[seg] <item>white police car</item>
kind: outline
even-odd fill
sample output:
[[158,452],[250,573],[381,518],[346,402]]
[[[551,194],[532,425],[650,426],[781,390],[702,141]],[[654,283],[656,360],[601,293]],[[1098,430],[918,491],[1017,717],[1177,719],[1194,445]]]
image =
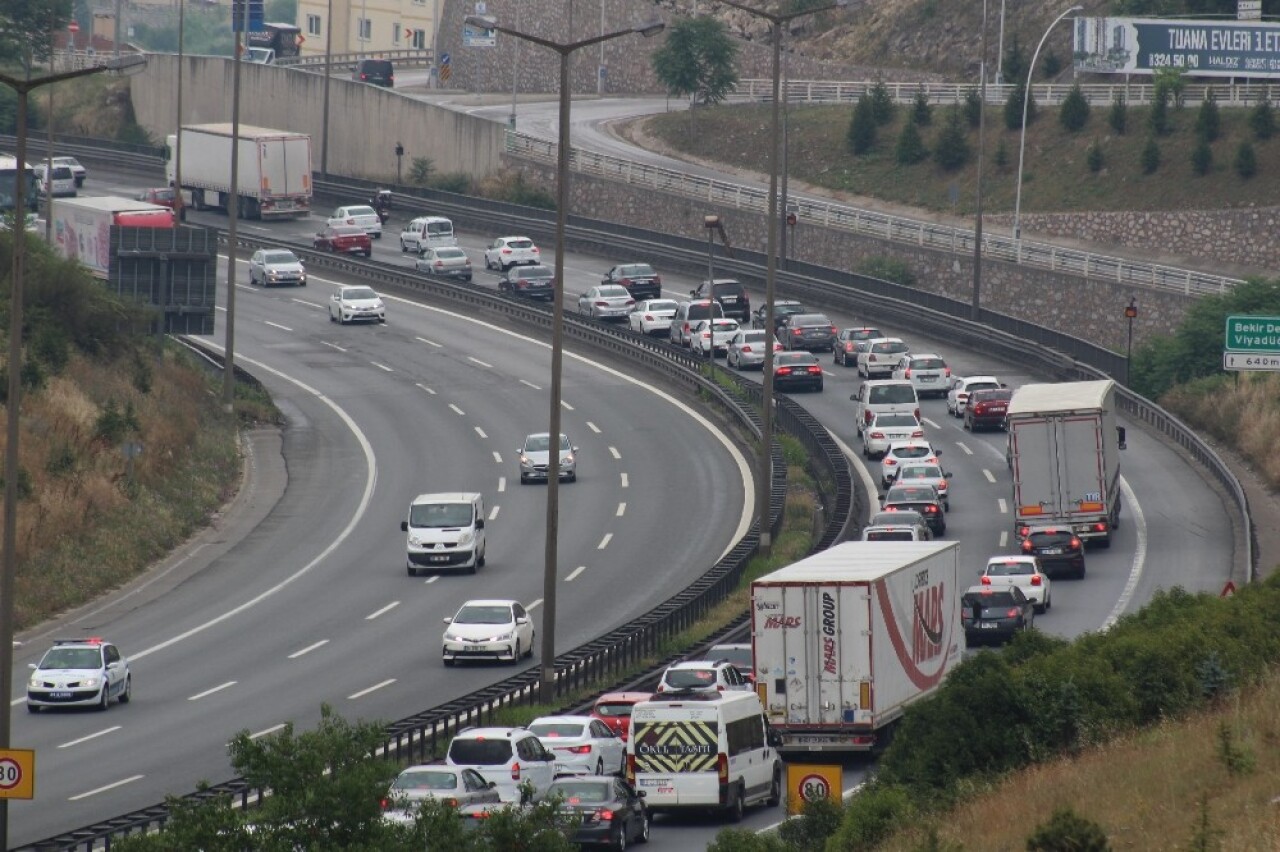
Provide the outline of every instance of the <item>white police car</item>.
[[34,714],[44,707],[92,706],[105,711],[113,698],[127,704],[131,697],[131,675],[128,663],[116,646],[98,637],[89,638],[56,640],[38,664],[30,664],[32,670],[27,687],[27,709]]

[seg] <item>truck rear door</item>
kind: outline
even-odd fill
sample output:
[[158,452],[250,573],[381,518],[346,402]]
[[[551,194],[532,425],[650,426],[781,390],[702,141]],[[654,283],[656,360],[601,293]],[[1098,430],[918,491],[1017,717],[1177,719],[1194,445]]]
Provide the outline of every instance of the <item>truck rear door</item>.
[[1016,522],[1034,522],[1042,518],[1048,519],[1061,516],[1059,455],[1055,424],[1046,418],[1028,419],[1014,419],[1009,422],[1012,462],[1014,513]]
[[784,636],[789,640],[788,661],[794,660],[800,665],[791,666],[799,677],[789,676],[789,707],[804,708],[802,712],[788,713],[789,721],[812,725],[829,726],[853,724],[860,721],[860,684],[871,679],[867,652],[869,629],[866,588],[861,585],[805,585],[786,588],[788,598],[802,597],[803,602],[788,600],[787,612],[804,611],[808,629],[788,631]]
[[1065,416],[1059,421],[1057,433],[1059,444],[1058,454],[1062,497],[1067,514],[1074,519],[1084,519],[1106,512],[1106,490],[1104,450],[1101,429],[1102,419],[1096,415]]

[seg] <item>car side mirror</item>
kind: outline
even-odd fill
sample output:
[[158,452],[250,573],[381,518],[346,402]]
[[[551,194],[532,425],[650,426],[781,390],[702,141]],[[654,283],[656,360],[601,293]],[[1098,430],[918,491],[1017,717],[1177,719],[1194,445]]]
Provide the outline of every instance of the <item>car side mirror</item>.
[[28,663],[28,668],[32,670],[37,670],[38,666],[36,663]]
[[574,453],[578,453],[579,452],[579,448],[576,446],[575,445],[572,449],[572,450]]
[[521,625],[528,624],[530,620],[526,617],[521,616],[516,619],[516,624]]
[[442,622],[447,625],[452,623],[452,617],[444,617],[443,619],[442,617]]
[[939,449],[935,449],[933,453],[937,456],[941,456],[943,451]]
[[944,478],[948,479],[952,478],[953,474],[950,472],[944,472]]
[[858,397],[856,393],[850,395],[849,399],[856,402],[858,399]]
[[478,518],[476,522],[476,529],[485,529],[485,522],[483,518]]
[[646,798],[646,792],[642,790],[638,790],[640,791],[636,791],[636,793],[637,797],[642,799]]
[[878,498],[879,502],[883,503],[887,497],[887,493],[885,494],[881,494]]
[[689,294],[692,298],[692,296],[696,296],[698,290],[694,289],[689,291]]
[[401,521],[400,526],[401,530],[407,532],[408,528],[408,524],[407,520],[405,521]]
[[490,781],[486,784],[486,789],[492,790],[496,788],[496,782]]

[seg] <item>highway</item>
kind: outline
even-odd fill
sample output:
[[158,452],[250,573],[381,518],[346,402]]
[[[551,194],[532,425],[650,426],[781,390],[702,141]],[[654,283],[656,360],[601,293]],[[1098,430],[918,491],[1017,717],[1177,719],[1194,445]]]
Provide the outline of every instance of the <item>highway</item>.
[[[39,800],[11,805],[13,842],[26,842],[129,810],[231,775],[222,744],[239,730],[268,731],[288,720],[307,726],[325,700],[346,716],[396,719],[510,674],[507,667],[469,667],[446,671],[438,662],[439,620],[467,597],[501,594],[533,605],[541,594],[542,490],[514,487],[514,448],[525,432],[545,429],[546,347],[520,330],[391,297],[386,327],[340,327],[326,322],[324,303],[335,282],[318,275],[305,290],[237,289],[237,347],[241,363],[265,382],[290,420],[284,434],[285,471],[265,478],[265,521],[224,555],[142,604],[130,597],[59,629],[106,634],[134,659],[135,703],[103,713],[15,715],[14,744],[39,750]],[[623,368],[582,355],[565,359],[565,430],[583,450],[580,483],[562,488],[562,576],[585,567],[572,581],[562,580],[560,648],[568,648],[649,607],[709,565],[739,530],[752,504],[741,455],[678,400],[635,381]],[[1088,580],[1055,584],[1053,610],[1036,620],[1041,629],[1064,637],[1099,629],[1164,586],[1217,591],[1230,573],[1230,522],[1216,494],[1174,451],[1132,427],[1123,466],[1127,502],[1113,548],[1090,553]],[[922,405],[927,431],[954,476],[948,538],[958,539],[974,579],[986,557],[1008,547],[1008,484],[1001,433],[968,434],[932,399]],[[477,487],[496,516],[489,529],[489,563],[476,577],[406,578],[399,522],[409,499],[419,491]],[[858,387],[854,371],[831,365],[824,394],[796,395],[848,447],[860,471],[848,397]],[[1012,386],[1039,378],[904,329],[884,328],[903,335],[916,351],[940,351],[956,374],[993,373]],[[715,820],[660,818],[654,826],[655,849],[702,849],[722,826]],[[569,304],[612,263],[633,258],[595,258],[566,256]],[[147,177],[92,172],[86,191],[132,194]],[[249,232],[300,241],[317,228],[311,223],[242,224]],[[497,276],[484,272],[479,248],[496,234],[461,233],[461,241],[477,266],[476,287],[494,287]],[[17,657],[18,672],[47,645],[50,633],[29,640]],[[742,827],[764,828],[781,818],[781,810],[751,812]],[[392,234],[375,245],[375,257],[403,261]],[[664,273],[666,295],[679,295],[692,281]],[[868,318],[832,314],[837,325],[859,324]],[[613,587],[630,577],[625,596]]]

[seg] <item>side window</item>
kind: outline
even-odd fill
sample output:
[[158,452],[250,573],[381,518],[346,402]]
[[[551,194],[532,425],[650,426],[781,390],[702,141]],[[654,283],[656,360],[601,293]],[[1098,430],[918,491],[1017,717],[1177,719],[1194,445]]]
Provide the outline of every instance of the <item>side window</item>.
[[514,614],[517,619],[522,618],[527,616],[526,612],[520,604],[514,604],[513,607]]
[[115,646],[107,645],[105,648],[105,659],[108,664],[120,661],[120,655]]
[[727,723],[726,728],[726,737],[729,756],[735,756],[750,749],[750,719],[743,719]]
[[538,755],[537,756],[532,746],[533,738],[520,739],[516,743],[516,750],[517,756],[520,760],[525,761],[537,759]]

